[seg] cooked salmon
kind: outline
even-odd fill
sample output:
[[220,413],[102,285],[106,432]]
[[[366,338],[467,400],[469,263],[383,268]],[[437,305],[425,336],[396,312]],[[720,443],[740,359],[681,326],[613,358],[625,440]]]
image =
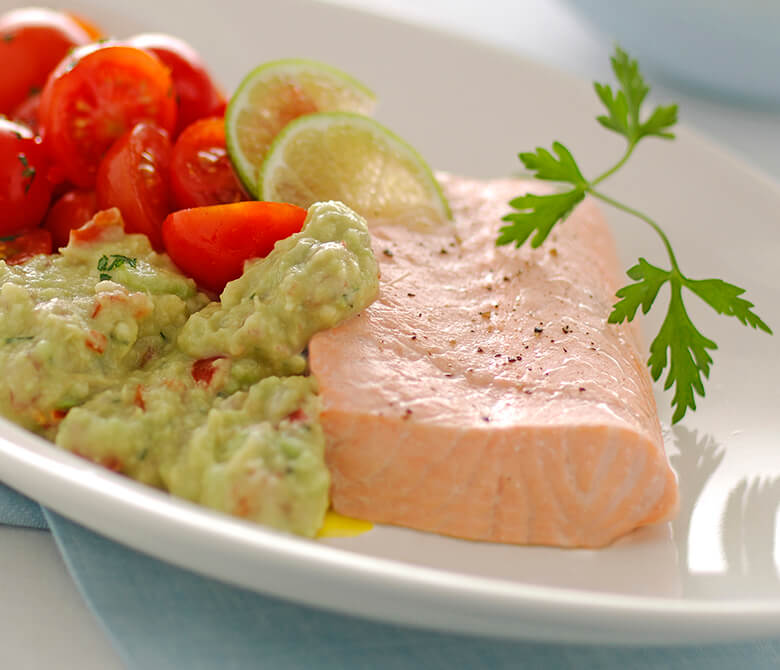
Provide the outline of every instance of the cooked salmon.
[[332,505],[339,514],[475,540],[574,547],[601,547],[639,526],[669,520],[677,508],[677,482],[666,458],[652,387],[636,326],[606,323],[622,277],[611,233],[597,206],[587,198],[539,249],[495,246],[495,239],[510,198],[540,186],[519,180],[477,181],[439,175],[454,214],[454,221],[374,221],[371,230],[382,278],[379,298],[365,311],[335,329],[317,334],[309,343],[310,367],[319,382],[327,461],[332,477]]

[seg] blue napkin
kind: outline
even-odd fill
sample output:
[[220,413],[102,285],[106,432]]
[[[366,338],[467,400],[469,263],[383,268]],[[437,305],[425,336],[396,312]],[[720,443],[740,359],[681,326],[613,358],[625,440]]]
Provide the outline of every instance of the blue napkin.
[[22,527],[41,529],[49,529],[40,507],[37,503],[6,486],[0,484],[0,524]]
[[[752,670],[768,670],[780,667],[780,641],[666,648],[619,648],[510,642],[429,632],[370,622],[299,606],[217,582],[164,563],[99,536],[46,509],[44,514],[74,580],[130,670],[241,670],[260,667],[272,670],[326,670],[368,668],[379,670],[406,670],[410,668],[484,670],[520,669],[723,670],[743,667]],[[0,523],[46,527],[39,506],[0,483]]]

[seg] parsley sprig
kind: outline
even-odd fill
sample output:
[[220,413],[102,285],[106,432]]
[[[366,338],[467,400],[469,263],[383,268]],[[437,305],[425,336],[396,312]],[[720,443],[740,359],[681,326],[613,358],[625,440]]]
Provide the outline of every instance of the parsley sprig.
[[548,195],[525,194],[509,202],[514,211],[502,218],[510,224],[500,229],[497,245],[513,243],[518,247],[528,241],[534,249],[543,243],[555,225],[565,220],[586,195],[590,195],[642,220],[653,228],[660,237],[667,252],[670,269],[659,268],[642,258],[626,272],[633,282],[616,291],[617,301],[607,321],[614,324],[632,320],[641,306],[643,314],[649,311],[663,286],[669,284],[670,297],[665,318],[658,333],[651,344],[648,363],[652,378],[657,381],[667,369],[664,390],[674,387],[672,402],[674,423],[680,421],[689,409],[696,410],[695,394],[705,397],[704,379],[709,376],[712,360],[709,352],[718,348],[716,343],[701,333],[694,325],[685,307],[683,288],[692,292],[720,314],[737,318],[742,324],[772,334],[772,330],[752,309],[754,305],[742,296],[746,290],[719,279],[693,279],[682,273],[668,237],[657,223],[645,214],[611,198],[599,190],[598,186],[624,166],[641,140],[652,137],[670,140],[675,136],[670,130],[677,122],[677,105],[658,106],[643,120],[642,107],[650,89],[639,71],[638,63],[618,46],[610,62],[618,84],[616,91],[608,84],[595,83],[594,88],[607,113],[596,118],[603,127],[624,137],[627,143],[624,154],[613,166],[592,180],[586,179],[569,150],[559,142],[553,143],[551,152],[543,148],[518,154],[520,161],[536,178],[568,185],[567,189]]
[[97,268],[99,272],[99,277],[101,281],[106,280],[111,280],[113,276],[109,273],[121,267],[126,264],[133,268],[137,268],[137,259],[128,257],[121,254],[112,254],[110,257],[106,255],[102,255],[98,261]]

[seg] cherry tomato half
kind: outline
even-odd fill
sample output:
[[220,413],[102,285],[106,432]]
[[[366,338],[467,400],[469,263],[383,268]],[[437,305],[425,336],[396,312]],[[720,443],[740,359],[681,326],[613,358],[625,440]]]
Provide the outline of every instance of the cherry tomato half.
[[0,83],[0,113],[8,115],[31,94],[41,89],[50,73],[72,48],[90,42],[90,37],[80,26],[62,12],[47,9],[28,8],[9,11],[0,17],[0,62],[4,65]]
[[44,217],[50,201],[52,187],[47,177],[48,162],[42,146],[30,129],[23,125],[0,119],[0,236],[14,235],[40,224]]
[[237,202],[247,199],[233,168],[226,150],[224,120],[221,116],[196,121],[183,131],[174,145],[171,163],[171,186],[174,198],[180,208],[187,208]]
[[98,210],[97,196],[95,191],[73,190],[65,193],[50,208],[43,225],[50,232],[54,248],[61,248],[68,244],[71,230],[79,228],[92,218]]
[[207,70],[203,61],[194,48],[182,40],[165,34],[148,33],[136,36],[127,41],[130,45],[150,51],[156,55],[171,71],[178,104],[178,123],[174,137],[196,120],[206,117],[223,115],[226,107],[225,97],[213,81]]
[[97,177],[97,196],[100,209],[116,207],[121,211],[127,233],[145,233],[149,238],[153,247],[159,251],[162,247],[161,224],[172,208],[169,190],[169,181],[171,146],[167,132],[151,124],[140,123],[114,143],[100,164]]
[[50,254],[52,251],[52,240],[48,231],[43,229],[38,228],[33,230],[22,233],[17,236],[5,237],[0,238],[0,259],[2,259],[9,265],[13,265],[22,263],[39,254]]
[[43,91],[40,110],[41,132],[48,151],[70,181],[79,187],[88,188],[94,186],[98,164],[114,142],[136,124],[145,121],[154,123],[168,132],[172,132],[176,122],[176,104],[169,70],[153,55],[140,49],[108,43],[102,46],[89,45],[76,51],[62,62],[49,78]]
[[24,124],[29,127],[33,132],[37,134],[39,130],[39,113],[41,94],[36,93],[27,97],[21,104],[16,107],[10,115],[11,120]]
[[277,241],[301,230],[307,213],[304,209],[285,203],[250,201],[182,210],[170,214],[163,223],[163,237],[167,253],[181,270],[203,287],[218,292],[222,290],[227,282],[237,278],[242,274],[245,261],[254,258],[265,257],[270,252]]

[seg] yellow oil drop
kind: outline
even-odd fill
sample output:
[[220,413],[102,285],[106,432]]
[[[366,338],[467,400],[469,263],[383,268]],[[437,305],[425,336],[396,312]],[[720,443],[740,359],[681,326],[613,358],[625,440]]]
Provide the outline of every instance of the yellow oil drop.
[[318,533],[317,537],[321,538],[336,537],[352,537],[357,536],[369,531],[373,528],[373,523],[366,521],[352,518],[341,515],[329,509],[326,514],[323,524]]

